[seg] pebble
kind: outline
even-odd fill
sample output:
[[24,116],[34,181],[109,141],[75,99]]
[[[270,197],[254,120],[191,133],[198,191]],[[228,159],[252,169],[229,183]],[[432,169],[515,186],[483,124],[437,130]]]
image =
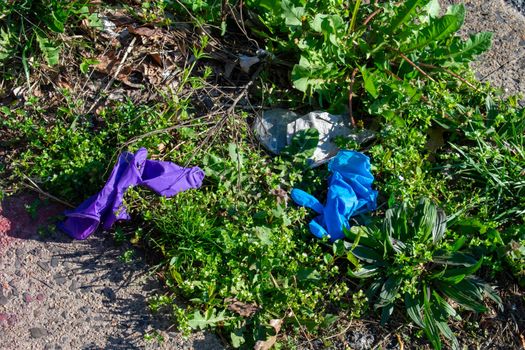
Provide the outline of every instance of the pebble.
[[27,303],[29,303],[33,301],[33,299],[29,293],[25,292],[23,294],[23,300]]
[[34,327],[29,329],[31,336],[31,337],[36,339],[39,338],[46,336],[49,334],[47,330],[43,328],[38,327]]
[[54,278],[55,283],[59,285],[63,285],[66,281],[66,278],[64,276],[60,275],[55,275]]
[[77,290],[80,286],[79,282],[77,280],[73,280],[70,285],[69,288],[69,290],[73,292]]
[[1,288],[0,289],[0,305],[5,305],[3,306],[7,305],[8,301],[8,298],[7,297],[3,295],[3,292]]
[[56,268],[58,265],[58,261],[59,263],[58,257],[54,256],[54,258],[53,256],[50,262],[51,267]]
[[48,272],[50,269],[49,265],[46,262],[40,261],[36,263],[38,264],[37,265],[41,268],[46,272]]

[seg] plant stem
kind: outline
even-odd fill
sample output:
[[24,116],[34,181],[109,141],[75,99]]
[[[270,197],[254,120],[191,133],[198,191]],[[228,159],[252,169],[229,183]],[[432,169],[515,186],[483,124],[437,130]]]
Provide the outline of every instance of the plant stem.
[[349,33],[353,32],[354,30],[355,25],[358,11],[361,4],[361,0],[356,0],[356,2],[354,6],[354,11],[353,9],[352,17],[349,29]]

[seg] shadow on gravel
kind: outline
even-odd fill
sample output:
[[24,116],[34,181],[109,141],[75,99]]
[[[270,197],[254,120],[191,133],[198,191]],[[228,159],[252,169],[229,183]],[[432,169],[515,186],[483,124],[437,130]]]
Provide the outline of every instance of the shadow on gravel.
[[[83,241],[73,240],[63,233],[53,229],[57,219],[64,207],[41,199],[29,193],[7,198],[2,204],[0,215],[0,242],[2,250],[14,244],[23,265],[33,260],[25,258],[31,250],[42,249],[49,251],[48,258],[34,263],[36,271],[50,280],[41,282],[58,292],[58,298],[69,298],[71,302],[63,311],[69,315],[64,321],[74,327],[75,323],[80,325],[80,332],[91,332],[90,336],[76,335],[81,349],[98,349],[102,348],[111,349],[142,349],[164,344],[145,340],[145,335],[150,335],[154,338],[159,331],[169,332],[171,324],[169,317],[166,313],[151,314],[147,300],[163,290],[158,280],[149,274],[149,268],[142,253],[126,243],[117,247],[112,236],[99,231]],[[208,334],[194,340],[193,349],[217,349],[218,340],[212,335]],[[163,347],[175,348],[192,346],[191,342],[183,341],[177,333],[169,333],[170,341]],[[131,258],[123,259],[124,252],[134,252]],[[24,240],[35,242],[39,248],[30,248],[36,244],[24,244]]]

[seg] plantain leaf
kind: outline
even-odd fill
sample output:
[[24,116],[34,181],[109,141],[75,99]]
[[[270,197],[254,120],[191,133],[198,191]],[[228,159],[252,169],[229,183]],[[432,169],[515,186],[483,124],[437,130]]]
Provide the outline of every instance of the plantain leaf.
[[423,328],[425,327],[423,322],[421,306],[419,304],[418,300],[409,293],[405,293],[405,305],[407,312],[407,313],[414,323],[420,327]]
[[466,280],[464,280],[454,285],[447,284],[439,281],[435,281],[435,284],[443,294],[452,299],[463,307],[469,310],[477,312],[484,312],[488,310],[481,302],[482,296],[477,287],[472,283]]
[[437,209],[436,221],[435,222],[432,228],[432,235],[433,243],[435,244],[440,241],[443,237],[446,229],[447,218],[445,214],[441,209]]
[[355,271],[348,270],[348,273],[351,277],[356,278],[368,278],[374,276],[378,274],[379,270],[377,266],[369,265],[361,268]]
[[423,320],[424,326],[424,330],[426,334],[434,349],[440,350],[442,346],[440,336],[440,332],[430,304],[430,297],[427,292],[427,288],[424,288],[424,316]]
[[358,245],[358,246],[351,250],[352,254],[361,260],[365,261],[369,263],[375,263],[380,265],[384,264],[382,260],[382,255],[380,254],[376,251],[370,248]]

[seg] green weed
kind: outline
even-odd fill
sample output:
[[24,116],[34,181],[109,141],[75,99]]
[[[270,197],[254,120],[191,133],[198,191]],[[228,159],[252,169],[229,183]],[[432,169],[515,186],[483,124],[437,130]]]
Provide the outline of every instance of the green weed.
[[356,267],[348,273],[353,277],[369,280],[368,298],[374,301],[374,308],[381,311],[381,322],[386,323],[398,303],[404,302],[407,314],[414,323],[423,329],[435,349],[442,349],[441,335],[448,339],[453,349],[459,349],[459,343],[448,325],[449,318],[460,318],[458,313],[448,300],[452,301],[459,307],[477,312],[487,311],[482,299],[487,296],[501,306],[501,300],[495,291],[487,284],[473,275],[482,266],[482,259],[476,260],[461,250],[460,240],[447,249],[443,246],[442,241],[445,235],[447,218],[444,213],[428,200],[421,200],[415,208],[410,207],[405,203],[386,211],[382,226],[375,228],[373,226],[363,227],[354,226],[347,234],[351,241],[348,245],[348,258]]

